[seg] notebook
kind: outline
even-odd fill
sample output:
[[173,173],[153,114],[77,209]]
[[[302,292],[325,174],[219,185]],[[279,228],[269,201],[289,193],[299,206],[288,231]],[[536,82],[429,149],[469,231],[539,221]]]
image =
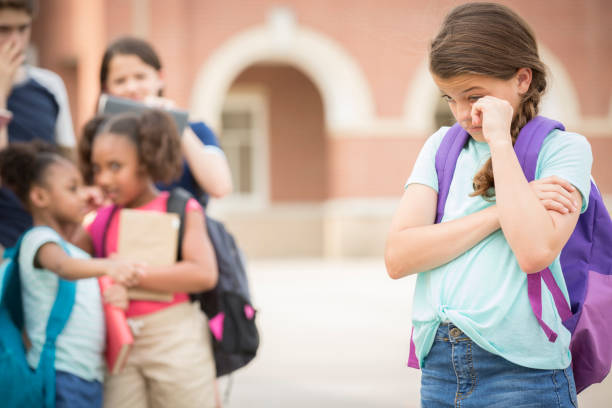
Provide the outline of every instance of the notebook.
[[[166,266],[174,264],[177,258],[178,235],[180,223],[178,214],[153,211],[122,209],[119,215],[119,225],[117,249],[118,256],[122,259],[140,261],[152,266]],[[130,288],[128,292],[129,299],[170,302],[173,298],[173,293],[158,292],[136,288]]]

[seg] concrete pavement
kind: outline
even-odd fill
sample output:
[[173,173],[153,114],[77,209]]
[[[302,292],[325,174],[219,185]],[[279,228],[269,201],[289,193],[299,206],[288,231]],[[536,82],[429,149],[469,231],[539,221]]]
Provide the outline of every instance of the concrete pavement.
[[[415,277],[394,281],[387,277],[382,259],[324,260],[318,259],[252,260],[248,265],[255,306],[258,310],[258,322],[261,334],[261,344],[258,356],[251,364],[233,375],[231,393],[226,408],[300,408],[304,407],[331,408],[374,408],[399,407],[410,408],[419,406],[420,372],[406,367],[410,329],[410,310]],[[612,378],[603,383],[592,387],[579,396],[581,408],[612,407]],[[221,382],[222,392],[228,382],[224,378]]]

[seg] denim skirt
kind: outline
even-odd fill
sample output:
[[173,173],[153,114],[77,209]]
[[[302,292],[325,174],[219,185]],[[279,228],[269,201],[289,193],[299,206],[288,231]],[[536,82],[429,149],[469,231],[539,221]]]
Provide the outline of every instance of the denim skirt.
[[431,349],[423,364],[421,388],[421,404],[423,408],[454,407],[470,408],[474,407],[501,408],[535,408],[578,407],[575,385],[571,366],[565,369],[551,370],[532,369],[514,364],[503,358],[482,349],[453,324],[440,324]]

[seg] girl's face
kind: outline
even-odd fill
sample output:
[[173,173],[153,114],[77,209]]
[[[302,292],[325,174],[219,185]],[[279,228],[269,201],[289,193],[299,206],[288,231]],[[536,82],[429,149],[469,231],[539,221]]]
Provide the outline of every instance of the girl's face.
[[108,67],[108,73],[104,91],[114,96],[126,98],[141,101],[150,96],[158,96],[163,84],[160,74],[155,68],[145,63],[139,56],[131,54],[117,54],[111,58]]
[[110,133],[102,133],[95,137],[92,148],[91,160],[95,184],[101,187],[106,197],[118,205],[129,207],[136,207],[146,203],[142,199],[152,183],[146,172],[140,163],[136,145],[125,135]]
[[515,76],[510,79],[506,80],[481,75],[469,74],[458,75],[449,79],[444,79],[432,74],[434,81],[442,93],[445,100],[447,100],[453,115],[459,124],[475,139],[479,141],[484,141],[481,126],[472,126],[472,105],[480,98],[486,96],[491,96],[508,101],[511,105],[515,115],[520,105],[521,97],[529,88],[531,77],[529,72],[528,81],[525,81],[521,73],[523,69],[520,69]]
[[82,177],[75,165],[67,161],[63,160],[50,165],[47,170],[48,174],[45,179],[45,189],[49,197],[47,208],[59,224],[70,224],[81,223],[88,209],[87,202],[87,195],[83,183]]

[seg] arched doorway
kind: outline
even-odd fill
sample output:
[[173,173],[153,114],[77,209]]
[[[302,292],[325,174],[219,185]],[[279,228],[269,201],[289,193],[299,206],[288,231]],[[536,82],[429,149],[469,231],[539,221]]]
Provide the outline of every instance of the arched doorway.
[[190,110],[193,118],[207,121],[221,136],[221,142],[229,147],[238,194],[211,208],[230,225],[250,256],[323,256],[326,252],[325,211],[329,188],[333,159],[328,153],[334,135],[345,135],[371,124],[375,115],[373,99],[367,81],[357,62],[339,43],[321,33],[298,24],[289,9],[279,7],[271,11],[265,24],[239,32],[220,45],[204,62],[196,79]]
[[216,50],[203,64],[198,73],[194,86],[190,111],[195,119],[202,119],[216,129],[219,127],[220,114],[225,96],[236,77],[248,67],[263,62],[296,66],[311,79],[321,93],[325,114],[326,128],[332,133],[341,133],[370,124],[375,116],[374,102],[369,85],[357,61],[335,40],[321,33],[297,24],[290,10],[279,7],[271,11],[265,24],[239,32],[220,45]]
[[221,118],[220,141],[232,167],[236,193],[243,198],[258,196],[259,200],[273,204],[303,202],[322,202],[326,197],[326,170],[327,162],[323,104],[318,89],[307,76],[294,67],[282,64],[256,64],[245,69],[232,83],[224,103]]
[[237,234],[247,253],[256,256],[322,256],[323,217],[322,204],[327,197],[328,160],[327,155],[327,139],[323,101],[318,88],[302,71],[291,65],[274,63],[258,63],[248,67],[237,76],[229,87],[220,115],[219,140],[232,169],[235,193],[215,208]]

